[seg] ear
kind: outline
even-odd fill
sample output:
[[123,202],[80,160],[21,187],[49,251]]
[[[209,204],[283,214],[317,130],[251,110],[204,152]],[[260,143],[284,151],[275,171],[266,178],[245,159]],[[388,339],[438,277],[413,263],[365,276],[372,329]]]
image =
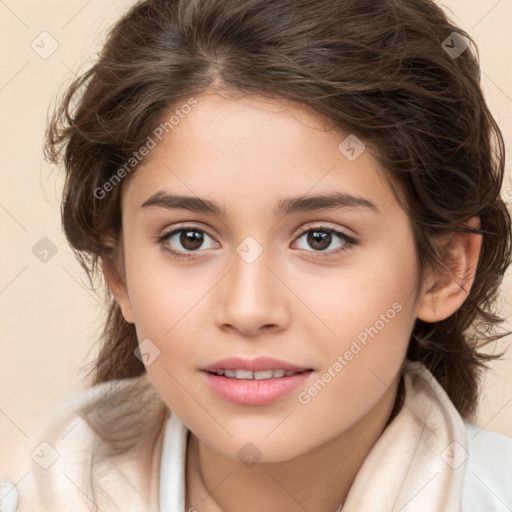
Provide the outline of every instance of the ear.
[[[440,274],[428,278],[420,297],[417,310],[417,318],[426,322],[434,322],[444,320],[453,314],[463,303],[468,295],[474,280],[482,242],[482,235],[473,233],[457,233],[449,234],[440,244],[441,252],[444,256],[447,269]],[[469,227],[480,228],[480,217],[474,216],[465,224]]]
[[[108,252],[100,257],[102,266],[102,271],[109,288],[120,306],[124,319],[129,323],[134,323],[133,317],[126,284],[126,278],[122,276],[119,270],[114,257],[114,244],[111,238],[107,242]],[[123,245],[121,241],[119,245]],[[117,259],[122,260],[122,257]]]

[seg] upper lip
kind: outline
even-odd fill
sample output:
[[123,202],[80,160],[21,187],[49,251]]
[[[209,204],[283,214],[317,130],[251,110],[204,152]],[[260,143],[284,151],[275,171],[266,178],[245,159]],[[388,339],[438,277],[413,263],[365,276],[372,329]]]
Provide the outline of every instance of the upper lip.
[[297,371],[310,370],[311,368],[296,365],[285,361],[270,357],[263,356],[255,358],[249,359],[238,357],[232,357],[220,360],[201,369],[210,372],[214,372],[218,370],[228,370],[245,369],[253,372],[260,371],[282,369],[286,371]]

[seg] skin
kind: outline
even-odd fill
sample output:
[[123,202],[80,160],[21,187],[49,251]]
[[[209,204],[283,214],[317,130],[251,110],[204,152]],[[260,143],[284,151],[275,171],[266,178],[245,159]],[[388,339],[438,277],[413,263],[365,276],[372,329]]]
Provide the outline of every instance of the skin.
[[[481,244],[481,235],[457,234],[439,240],[449,253],[452,273],[430,276],[419,290],[417,259],[409,219],[399,206],[368,148],[353,162],[337,148],[346,136],[310,109],[281,100],[269,100],[258,96],[226,97],[210,91],[196,98],[200,103],[177,124],[122,187],[122,250],[117,263],[103,258],[103,273],[128,322],[134,323],[139,341],[149,338],[160,349],[160,356],[146,367],[151,380],[169,407],[191,431],[186,467],[186,509],[204,512],[317,511],[334,512],[344,499],[362,463],[384,429],[392,411],[407,346],[416,318],[431,322],[447,318],[463,303],[471,286]],[[305,384],[273,404],[256,406],[230,404],[211,391],[199,369],[222,358],[236,355],[244,357],[267,355],[315,369]],[[336,191],[371,199],[380,212],[365,208],[340,208],[327,211],[301,212],[278,217],[271,211],[281,198]],[[296,396],[320,378],[365,328],[373,325],[396,302],[402,308],[308,404],[301,404]],[[225,216],[179,210],[140,207],[151,195],[160,190],[214,200],[224,208]],[[347,242],[334,235],[322,251],[328,256],[322,259],[299,229],[331,227],[354,237],[359,243],[335,255],[334,251]],[[185,222],[190,227],[209,230],[198,250],[181,244],[178,235],[160,245],[154,239]],[[235,250],[247,236],[252,236],[264,251],[249,265]],[[236,454],[249,441],[262,453],[258,464],[247,467]],[[175,258],[164,250],[164,244],[196,258]],[[478,227],[478,217],[468,223]]]

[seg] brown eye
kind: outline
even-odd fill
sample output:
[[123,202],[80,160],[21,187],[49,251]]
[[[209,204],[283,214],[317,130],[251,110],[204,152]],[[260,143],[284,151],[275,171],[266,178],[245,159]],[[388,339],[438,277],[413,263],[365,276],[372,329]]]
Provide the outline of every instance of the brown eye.
[[[338,230],[326,226],[312,227],[309,226],[302,231],[296,240],[304,238],[306,247],[298,247],[308,252],[315,253],[319,257],[329,257],[347,251],[358,244],[357,240],[350,236]],[[337,240],[341,241],[333,249],[327,250]],[[308,247],[314,249],[309,251]]]
[[206,230],[195,227],[181,227],[163,235],[156,240],[162,246],[164,250],[177,257],[194,257],[194,254],[189,254],[186,252],[195,253],[201,252],[200,249],[207,249],[213,247],[204,247],[206,241],[213,238]]
[[322,250],[327,249],[331,245],[332,241],[332,234],[327,232],[323,232],[318,230],[312,230],[307,233],[307,242],[309,246],[316,250]]
[[179,242],[185,249],[190,250],[194,250],[199,249],[203,242],[204,238],[204,232],[197,230],[187,229],[185,230],[181,230],[181,234],[179,237]]

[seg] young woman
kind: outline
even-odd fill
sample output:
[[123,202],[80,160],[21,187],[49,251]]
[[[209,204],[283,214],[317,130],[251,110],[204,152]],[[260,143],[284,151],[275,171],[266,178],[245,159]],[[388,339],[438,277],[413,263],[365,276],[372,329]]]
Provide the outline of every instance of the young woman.
[[511,257],[510,216],[499,194],[504,172],[503,137],[482,96],[477,54],[473,41],[430,0],[319,0],[146,0],[135,5],[112,29],[96,64],[72,85],[57,108],[48,128],[46,154],[51,163],[63,162],[66,174],[61,218],[68,241],[91,278],[104,276],[111,304],[90,389],[64,405],[41,430],[41,436],[2,464],[1,511],[65,510],[198,512],[361,511],[490,512],[512,510],[512,439],[474,426],[469,420],[477,405],[479,380],[488,357],[480,348],[505,335],[494,331],[502,319],[494,313],[500,284]]

